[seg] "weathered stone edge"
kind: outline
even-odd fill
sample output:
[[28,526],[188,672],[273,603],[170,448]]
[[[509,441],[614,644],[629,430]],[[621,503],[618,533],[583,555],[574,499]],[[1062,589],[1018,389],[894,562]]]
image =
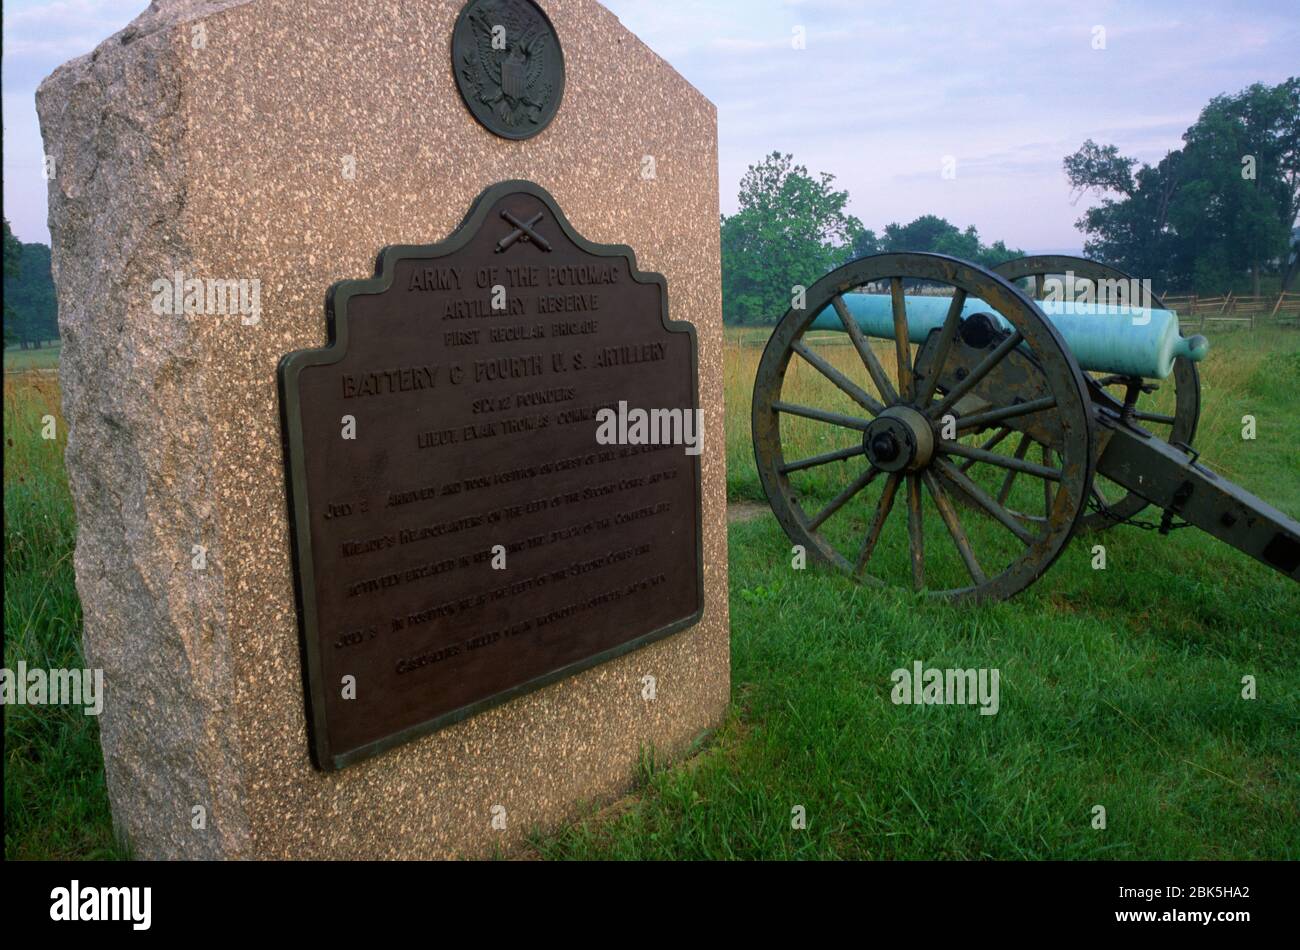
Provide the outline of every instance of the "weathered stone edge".
[[[124,30],[54,72],[37,90],[37,107],[47,154],[55,161],[49,188],[49,220],[62,345],[60,377],[68,436],[66,463],[79,527],[75,562],[87,664],[105,672],[106,704],[99,723],[114,824],[140,858],[234,857],[248,852],[249,828],[242,791],[241,760],[230,715],[234,689],[208,418],[202,317],[154,313],[152,284],[160,278],[199,276],[186,234],[186,146],[182,55],[190,35],[178,25],[235,4],[182,1],[153,5]],[[195,544],[206,548],[206,568],[194,568]],[[195,807],[203,808],[205,828],[195,828]]]

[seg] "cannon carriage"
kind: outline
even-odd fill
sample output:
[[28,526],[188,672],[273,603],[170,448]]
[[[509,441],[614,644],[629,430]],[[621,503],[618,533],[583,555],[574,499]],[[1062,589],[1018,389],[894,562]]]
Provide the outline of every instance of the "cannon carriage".
[[[1028,257],[991,270],[938,254],[880,254],[852,262],[821,278],[777,324],[761,356],[754,389],[752,426],[756,466],[771,508],[790,539],[810,554],[862,582],[906,584],[939,597],[981,600],[1010,598],[1042,576],[1076,534],[1134,522],[1149,507],[1162,513],[1156,525],[1164,534],[1178,526],[1198,527],[1292,578],[1300,581],[1300,523],[1202,466],[1192,446],[1201,410],[1198,364],[1209,351],[1204,337],[1182,338],[1176,316],[1155,299],[1122,303],[1060,299],[1049,292],[1066,279],[1093,287],[1130,279],[1117,269],[1075,257]],[[809,398],[799,379],[810,373],[826,385],[830,398]],[[825,330],[848,342],[832,357]],[[827,471],[840,475],[833,491],[825,489]]]

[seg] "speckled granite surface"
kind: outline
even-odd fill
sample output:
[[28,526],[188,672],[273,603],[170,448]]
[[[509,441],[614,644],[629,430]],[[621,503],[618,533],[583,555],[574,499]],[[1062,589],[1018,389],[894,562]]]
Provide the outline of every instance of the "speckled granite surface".
[[[64,344],[61,377],[70,432],[67,458],[80,527],[76,560],[89,662],[105,669],[108,698],[101,725],[114,818],[142,857],[416,858],[484,855],[568,819],[583,802],[608,800],[626,790],[643,745],[674,755],[722,718],[730,692],[715,108],[594,0],[544,1],[564,45],[567,82],[563,107],[549,129],[522,144],[497,138],[473,121],[455,89],[446,43],[461,2],[254,0],[234,2],[157,2],[122,33],[56,71],[38,90],[38,111],[56,174],[50,185],[50,220]],[[325,344],[324,291],[337,280],[369,276],[381,246],[442,240],[485,186],[518,177],[547,187],[587,240],[632,245],[642,268],[667,277],[672,319],[693,321],[699,335],[701,403],[706,413],[704,475],[705,616],[690,630],[338,773],[315,772],[308,755],[288,539],[275,369],[281,354]],[[261,322],[154,314],[152,281],[175,273],[261,280]],[[657,700],[641,700],[641,677],[657,677]],[[491,808],[506,806],[506,830],[493,830]],[[193,570],[194,545],[206,548],[206,569]],[[206,829],[193,828],[193,807],[206,811]],[[655,159],[655,179],[641,177],[646,155]]]

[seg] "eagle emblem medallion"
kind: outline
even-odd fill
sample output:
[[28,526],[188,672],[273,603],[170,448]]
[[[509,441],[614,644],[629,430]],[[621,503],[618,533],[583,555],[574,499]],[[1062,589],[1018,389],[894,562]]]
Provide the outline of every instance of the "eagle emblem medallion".
[[553,24],[534,0],[470,0],[460,13],[452,33],[452,64],[458,88],[469,110],[482,125],[498,136],[518,140],[530,138],[544,130],[557,113],[563,96],[565,77],[563,52]]

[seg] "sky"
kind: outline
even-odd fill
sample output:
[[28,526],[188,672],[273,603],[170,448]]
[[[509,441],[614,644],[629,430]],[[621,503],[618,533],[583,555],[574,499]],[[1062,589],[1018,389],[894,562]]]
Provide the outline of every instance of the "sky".
[[[1079,251],[1083,240],[1074,225],[1092,199],[1071,196],[1061,160],[1088,139],[1119,146],[1121,153],[1152,163],[1179,146],[1182,134],[1211,97],[1261,82],[1275,84],[1300,71],[1300,1],[1234,2],[1203,0],[978,0],[605,0],[622,22],[714,102],[718,108],[722,211],[731,213],[744,170],[774,150],[790,153],[813,173],[829,172],[850,195],[849,211],[874,230],[931,212],[1032,253]],[[20,240],[49,242],[41,147],[33,100],[37,84],[63,61],[89,51],[147,7],[145,0],[6,0],[3,7],[4,212]]]

